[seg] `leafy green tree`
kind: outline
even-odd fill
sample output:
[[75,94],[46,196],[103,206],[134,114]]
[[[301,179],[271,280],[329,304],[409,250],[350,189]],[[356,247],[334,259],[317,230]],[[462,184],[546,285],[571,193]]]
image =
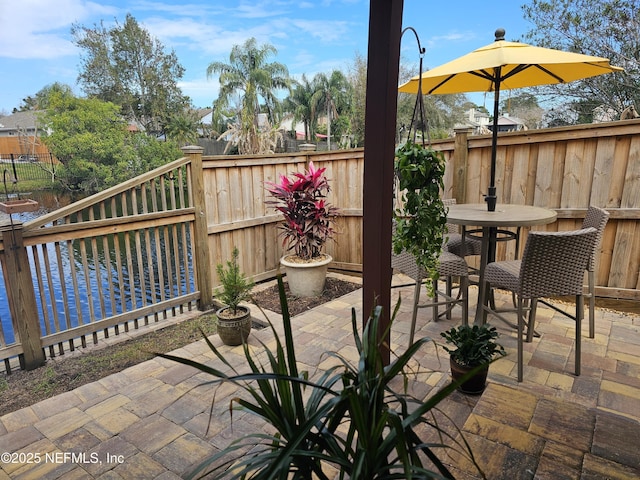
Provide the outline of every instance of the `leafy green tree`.
[[344,74],[338,70],[334,70],[329,77],[321,72],[315,76],[313,81],[314,91],[312,99],[313,116],[318,116],[320,111],[325,112],[327,121],[327,141],[328,149],[331,150],[331,133],[332,121],[340,116],[343,111],[347,111],[349,104],[351,87]]
[[117,24],[110,29],[106,29],[102,23],[91,28],[74,24],[71,30],[75,43],[84,53],[81,60],[81,69],[78,80],[87,95],[119,105],[125,118],[142,126],[147,133],[161,136],[164,126],[172,116],[185,110],[190,104],[189,98],[183,95],[177,84],[184,74],[184,69],[179,62],[175,52],[166,53],[163,45],[138,24],[134,17],[127,13],[124,25]]
[[525,92],[516,95],[508,94],[507,98],[503,98],[501,104],[501,111],[524,121],[526,126],[530,129],[539,128],[541,124],[544,114],[544,110],[539,106],[537,98],[533,94]]
[[147,172],[155,168],[162,166],[183,156],[182,152],[174,141],[160,141],[143,133],[135,133],[126,135],[125,144],[126,151],[132,151],[133,155],[126,155],[118,159],[114,176],[115,184],[123,182],[129,179]]
[[181,153],[174,142],[163,142],[142,133],[129,133],[127,127],[127,123],[120,113],[120,107],[110,102],[106,102],[93,98],[77,98],[70,94],[59,92],[50,96],[48,109],[41,114],[43,125],[49,133],[41,137],[54,156],[62,162],[65,167],[57,175],[57,179],[63,187],[73,191],[82,191],[89,194],[97,192],[180,157]]
[[49,105],[49,100],[52,95],[56,94],[69,95],[74,95],[71,86],[59,82],[55,82],[44,87],[33,96],[29,96],[23,99],[18,109],[14,109],[14,111],[34,111],[47,109]]
[[125,138],[128,126],[120,114],[120,108],[115,104],[94,99],[83,99],[63,94],[55,94],[50,97],[49,107],[42,116],[43,122],[50,133],[43,137],[44,142],[52,153],[64,164],[65,168],[57,179],[70,190],[79,190],[91,193],[99,191],[106,187],[115,183],[115,166],[118,160],[129,161],[134,153],[125,147]]
[[525,35],[525,40],[535,45],[609,58],[612,65],[624,67],[624,72],[603,75],[563,85],[539,87],[534,90],[537,94],[557,99],[559,93],[568,99],[568,115],[579,121],[590,121],[595,107],[612,110],[618,114],[625,108],[632,104],[638,105],[640,98],[640,37],[637,33],[640,29],[640,2],[636,0],[531,0],[528,4],[523,6],[524,17],[533,23],[534,27]]
[[[265,130],[271,130],[271,124],[276,123],[276,113],[279,109],[279,101],[276,95],[277,91],[283,89],[290,91],[291,86],[287,66],[277,62],[267,62],[270,56],[277,54],[277,50],[270,44],[258,45],[255,38],[250,38],[242,45],[234,45],[229,57],[229,63],[219,62],[212,62],[207,68],[207,75],[210,79],[214,74],[219,74],[220,91],[218,99],[214,102],[214,111],[227,111],[236,95],[241,95],[237,125],[233,126],[234,138],[239,136],[242,140],[238,145],[240,154],[262,153],[260,148],[269,142],[264,142],[260,140]],[[266,113],[268,126],[259,124],[259,113]]]
[[367,71],[367,63],[366,58],[359,54],[356,54],[352,64],[349,69],[348,77],[351,88],[351,95],[349,115],[349,133],[352,138],[352,146],[364,146],[364,140],[365,103],[366,95]]

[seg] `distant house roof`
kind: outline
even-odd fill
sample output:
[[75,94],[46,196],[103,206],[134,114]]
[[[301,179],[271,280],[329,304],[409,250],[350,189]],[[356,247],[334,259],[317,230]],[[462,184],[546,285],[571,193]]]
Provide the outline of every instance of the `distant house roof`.
[[[499,132],[516,131],[526,130],[527,128],[526,123],[522,119],[515,117],[510,116],[506,114],[498,117],[497,123]],[[488,125],[488,128],[492,129],[492,125]]]
[[213,109],[211,108],[204,108],[202,109],[198,109],[197,112],[198,118],[200,122],[207,125],[211,125],[212,123],[212,115]]
[[39,123],[37,115],[43,112],[31,111],[22,111],[24,112],[19,112],[6,116],[0,117],[0,129],[11,130],[16,130],[20,129],[29,130],[35,130],[37,124]]

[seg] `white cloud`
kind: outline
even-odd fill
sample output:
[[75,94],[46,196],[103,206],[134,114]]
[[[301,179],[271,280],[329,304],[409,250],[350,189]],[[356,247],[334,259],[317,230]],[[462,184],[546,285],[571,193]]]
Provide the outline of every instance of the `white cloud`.
[[199,79],[178,82],[178,85],[181,89],[183,93],[191,98],[193,104],[197,107],[210,107],[215,99],[218,97],[219,89],[219,83],[216,79],[197,78]]
[[14,2],[3,1],[0,5],[0,43],[2,47],[0,51],[0,57],[20,59],[50,59],[75,54],[75,49],[70,40],[70,29],[72,24],[86,19],[97,14],[113,13],[115,9],[101,6],[97,3],[78,0],[61,0],[53,2],[46,0],[23,0]]

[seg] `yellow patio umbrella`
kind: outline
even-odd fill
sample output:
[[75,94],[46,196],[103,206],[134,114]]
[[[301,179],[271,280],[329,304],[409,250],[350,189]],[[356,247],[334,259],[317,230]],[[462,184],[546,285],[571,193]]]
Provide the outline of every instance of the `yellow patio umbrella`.
[[434,68],[415,77],[398,88],[399,92],[430,94],[447,94],[471,92],[494,92],[493,135],[491,165],[491,181],[486,199],[489,211],[494,211],[496,202],[495,174],[499,94],[500,90],[564,83],[608,73],[624,70],[619,67],[611,66],[608,59],[552,49],[537,47],[522,43],[504,41],[505,32],[503,28],[495,31],[495,41],[487,46],[482,47],[452,61]]

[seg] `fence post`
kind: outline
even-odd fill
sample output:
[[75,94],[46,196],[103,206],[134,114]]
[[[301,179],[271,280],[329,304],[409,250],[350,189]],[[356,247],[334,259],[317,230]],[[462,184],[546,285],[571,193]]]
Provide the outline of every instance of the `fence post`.
[[453,197],[460,203],[466,203],[466,187],[467,181],[466,174],[468,167],[468,135],[471,133],[472,129],[468,127],[464,127],[454,129],[455,135],[453,158]]
[[199,309],[204,311],[212,308],[213,303],[212,277],[208,239],[208,231],[202,160],[203,148],[199,146],[186,146],[181,148],[185,156],[190,157],[193,200],[193,205],[195,209],[194,232],[194,249],[193,256],[195,263],[197,284],[200,291]]
[[45,357],[41,340],[41,331],[34,287],[27,252],[23,242],[22,229],[22,223],[12,223],[12,224],[0,226],[4,251],[1,257],[8,302],[14,330],[22,346],[23,354],[21,358],[21,367],[27,370],[32,370],[45,364]]

